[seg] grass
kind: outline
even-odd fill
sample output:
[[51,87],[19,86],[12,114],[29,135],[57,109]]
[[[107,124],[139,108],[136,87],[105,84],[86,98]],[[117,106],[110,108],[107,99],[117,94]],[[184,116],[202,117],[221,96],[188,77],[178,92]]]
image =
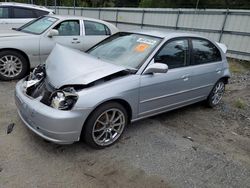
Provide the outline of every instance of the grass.
[[246,106],[246,105],[245,101],[240,98],[238,98],[235,102],[235,107],[240,109],[244,109]]
[[250,71],[250,62],[248,61],[242,61],[230,58],[228,58],[229,66],[231,72],[234,73],[243,73],[247,71]]

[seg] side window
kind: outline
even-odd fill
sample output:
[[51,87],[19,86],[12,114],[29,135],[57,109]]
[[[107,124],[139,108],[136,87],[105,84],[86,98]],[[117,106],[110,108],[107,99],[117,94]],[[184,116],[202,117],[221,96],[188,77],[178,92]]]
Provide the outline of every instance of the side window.
[[40,10],[34,10],[35,14],[36,14],[36,18],[40,17],[41,16],[47,15],[49,12]]
[[110,35],[111,33],[109,29],[106,25],[99,23],[91,21],[84,21],[85,33],[85,35]]
[[0,18],[9,18],[9,8],[7,7],[0,7]]
[[13,7],[13,18],[35,18],[36,16],[34,14],[32,9],[28,9],[24,8]]
[[190,63],[193,65],[202,64],[212,62],[221,61],[221,56],[220,52],[215,45],[210,42],[206,40],[200,39],[192,39],[192,43],[193,49],[192,48],[193,61]]
[[189,56],[188,44],[188,40],[184,39],[181,39],[172,41],[166,43],[163,47],[158,53],[155,57],[155,62],[167,64],[169,68],[169,69],[181,67],[185,66],[188,62]]
[[60,23],[56,26],[55,25],[54,29],[57,29],[59,33],[59,36],[75,36],[80,35],[80,29],[79,20],[67,20],[69,21],[64,21]]

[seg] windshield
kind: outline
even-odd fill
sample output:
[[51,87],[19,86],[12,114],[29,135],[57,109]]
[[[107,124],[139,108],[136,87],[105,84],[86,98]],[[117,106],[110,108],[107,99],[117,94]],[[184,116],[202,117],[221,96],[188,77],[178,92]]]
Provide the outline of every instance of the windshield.
[[18,29],[18,31],[19,31],[35,34],[40,34],[44,32],[46,30],[58,20],[59,19],[51,17],[45,16],[47,17],[41,17],[37,19],[26,24]]
[[116,65],[124,66],[124,67],[132,69],[138,69],[144,61],[161,41],[161,38],[150,36],[132,33],[119,33],[114,35],[103,41],[93,48],[86,52],[93,56]]

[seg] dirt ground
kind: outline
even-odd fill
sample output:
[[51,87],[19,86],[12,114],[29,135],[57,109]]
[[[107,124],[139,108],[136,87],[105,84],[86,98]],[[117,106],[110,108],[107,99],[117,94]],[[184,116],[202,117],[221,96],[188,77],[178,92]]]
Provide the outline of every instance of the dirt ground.
[[[19,187],[23,188],[36,187],[48,188],[61,187],[143,187],[227,187],[243,187],[250,187],[250,66],[249,62],[242,63],[231,61],[232,78],[226,89],[226,93],[220,105],[213,109],[207,108],[201,103],[133,123],[126,130],[121,140],[113,146],[103,150],[93,150],[81,142],[64,146],[48,143],[28,130],[18,117],[13,98],[15,83],[0,82],[0,188],[12,188]],[[7,135],[7,126],[13,122],[15,125],[12,132]]]

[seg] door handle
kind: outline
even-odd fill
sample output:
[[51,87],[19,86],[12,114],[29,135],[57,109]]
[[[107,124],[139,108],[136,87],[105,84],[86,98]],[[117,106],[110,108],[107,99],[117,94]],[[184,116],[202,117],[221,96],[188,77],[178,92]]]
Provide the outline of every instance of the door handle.
[[190,76],[191,75],[187,74],[180,77],[185,81],[188,81]]
[[81,42],[77,39],[79,38],[72,38],[74,39],[70,42],[73,44],[77,44]]

